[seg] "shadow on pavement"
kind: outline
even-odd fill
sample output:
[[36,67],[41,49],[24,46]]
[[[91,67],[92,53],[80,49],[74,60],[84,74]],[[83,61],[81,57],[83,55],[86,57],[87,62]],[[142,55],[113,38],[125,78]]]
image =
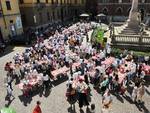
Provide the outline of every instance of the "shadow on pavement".
[[26,106],[31,103],[32,99],[32,97],[37,96],[35,95],[39,95],[41,98],[43,96],[47,98],[50,94],[51,92],[51,87],[50,87],[47,89],[45,91],[43,86],[40,87],[33,89],[35,90],[30,91],[28,96],[26,98],[26,96],[22,94],[23,95],[18,96],[20,100],[23,104],[25,106]]
[[11,45],[7,47],[6,47],[3,53],[0,53],[0,57],[2,57],[12,52],[13,52],[15,47],[22,47],[26,48],[27,47],[31,47],[31,45]]
[[88,107],[86,109],[86,113],[92,113]]
[[32,99],[32,97],[31,96],[27,97],[23,96],[25,95],[21,95],[19,96],[18,96],[21,102],[23,102],[23,105],[26,106],[31,103]]
[[52,85],[55,86],[56,86],[62,83],[67,81],[68,79],[68,77],[63,75],[61,77],[57,78],[57,80],[52,81]]
[[71,106],[68,108],[68,113],[77,113],[75,107],[75,105]]
[[15,98],[11,99],[9,99],[11,98],[7,96],[5,97],[5,101],[8,101],[9,102],[5,105],[10,106],[13,101]]
[[6,47],[3,53],[0,53],[0,57],[2,57],[14,51],[13,48],[14,50],[14,46],[10,46]]
[[136,102],[135,104],[139,111],[142,111],[140,112],[145,111],[142,113],[150,113],[150,111],[145,107],[144,102],[142,103],[138,103]]
[[80,108],[80,113],[84,113],[85,112],[81,109]]
[[47,98],[50,94],[52,90],[50,89],[52,88],[49,88],[45,90],[45,94],[43,96]]
[[115,92],[111,92],[111,94],[115,96],[117,100],[118,100],[122,103],[124,103],[124,101],[122,97],[121,98],[120,94],[116,94]]
[[133,102],[131,98],[132,97],[130,97],[126,95],[127,96],[123,96],[124,98],[125,100],[126,98],[126,102],[127,101],[131,104],[133,104]]
[[146,90],[145,90],[148,95],[150,95],[150,90],[149,92],[147,88]]

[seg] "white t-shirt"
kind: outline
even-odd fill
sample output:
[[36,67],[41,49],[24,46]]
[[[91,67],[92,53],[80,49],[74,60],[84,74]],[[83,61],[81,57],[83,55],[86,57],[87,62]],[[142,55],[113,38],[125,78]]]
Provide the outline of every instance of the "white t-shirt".
[[106,104],[110,103],[111,100],[112,102],[112,96],[110,95],[105,95],[104,93],[103,99],[104,97],[103,103]]
[[43,81],[48,81],[49,80],[49,76],[47,75],[45,76],[43,76]]

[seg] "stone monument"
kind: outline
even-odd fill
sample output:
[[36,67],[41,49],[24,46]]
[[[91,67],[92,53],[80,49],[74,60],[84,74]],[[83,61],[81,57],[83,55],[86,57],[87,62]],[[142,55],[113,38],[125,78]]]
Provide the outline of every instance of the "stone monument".
[[150,36],[147,32],[142,25],[139,12],[138,11],[138,2],[139,4],[138,0],[132,0],[132,5],[127,22],[123,25],[118,27],[116,25],[115,30],[114,34],[113,32],[114,35],[112,37],[112,44],[114,47],[118,47],[123,48],[132,49],[132,48],[137,50],[141,50],[141,48],[145,50],[149,50],[150,52]]
[[129,15],[128,19],[125,25],[124,24],[125,27],[124,28],[120,33],[120,34],[125,35],[140,35],[140,30],[141,28],[140,23],[141,25],[140,13],[138,11],[138,4],[139,4],[138,0],[132,0],[132,5]]
[[129,16],[127,23],[127,26],[131,28],[135,28],[139,27],[140,22],[138,8],[138,0],[132,0],[132,5]]

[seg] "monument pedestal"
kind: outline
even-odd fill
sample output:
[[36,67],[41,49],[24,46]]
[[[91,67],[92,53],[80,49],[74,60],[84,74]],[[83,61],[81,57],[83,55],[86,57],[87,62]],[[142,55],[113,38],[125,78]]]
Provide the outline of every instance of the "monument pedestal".
[[145,49],[150,50],[150,43],[149,45],[150,39],[149,34],[147,34],[147,33],[140,24],[141,23],[140,18],[140,16],[138,10],[138,0],[132,0],[132,8],[131,8],[129,17],[125,25],[120,27],[119,29],[118,27],[119,31],[121,29],[121,32],[119,34],[115,34],[113,38],[112,37],[112,42],[113,46],[125,48],[130,49],[132,48],[136,49],[141,50],[141,48],[147,50]]
[[140,21],[138,9],[138,0],[133,0],[132,3],[132,7],[130,11],[129,17],[127,21],[127,25],[126,26],[120,34],[127,35],[139,35],[140,33],[140,28],[141,30],[140,25]]
[[130,15],[128,20],[127,21],[127,26],[130,28],[138,28],[136,29],[140,28],[140,24],[139,13],[137,12],[130,12]]

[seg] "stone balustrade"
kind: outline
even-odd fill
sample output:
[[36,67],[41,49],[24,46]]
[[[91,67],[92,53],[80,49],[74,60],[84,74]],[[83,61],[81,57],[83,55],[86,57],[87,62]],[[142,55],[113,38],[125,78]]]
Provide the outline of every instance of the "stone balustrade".
[[128,36],[124,35],[114,35],[112,38],[112,43],[116,45],[117,43],[121,44],[119,43],[124,44],[139,44],[141,47],[141,45],[146,46],[150,46],[150,37],[144,36],[141,37],[140,35],[135,36],[131,35],[133,36],[127,35]]

